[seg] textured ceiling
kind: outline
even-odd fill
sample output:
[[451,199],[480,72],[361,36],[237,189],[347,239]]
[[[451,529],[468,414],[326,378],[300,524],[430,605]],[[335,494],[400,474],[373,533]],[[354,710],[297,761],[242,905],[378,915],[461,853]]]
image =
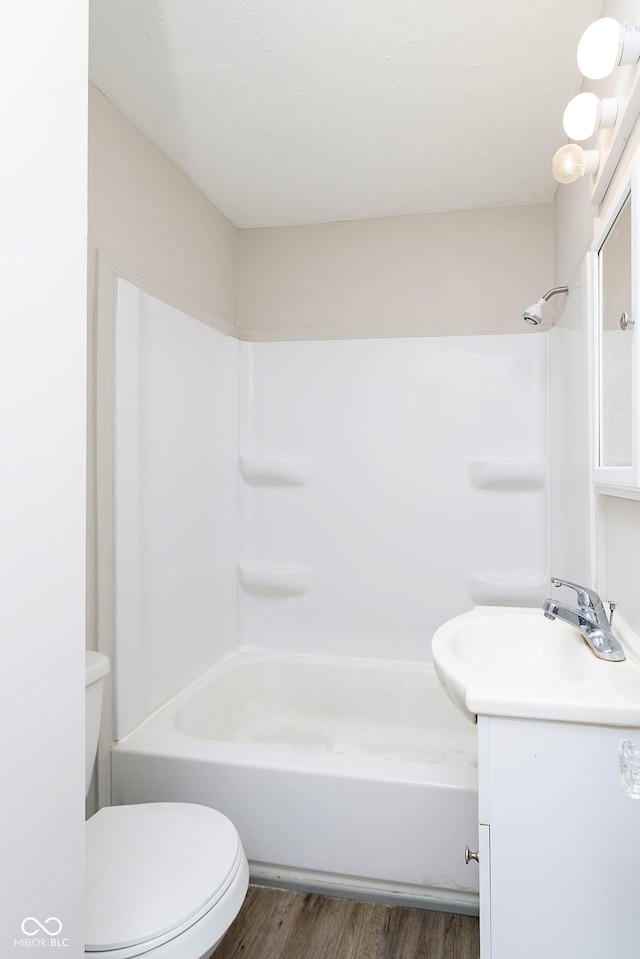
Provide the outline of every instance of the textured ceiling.
[[601,0],[318,0],[91,0],[91,76],[95,84],[206,193],[238,227],[281,225],[552,201],[555,185],[550,173],[550,155],[566,140],[560,124],[564,106],[580,87],[574,52],[582,30],[601,13]]

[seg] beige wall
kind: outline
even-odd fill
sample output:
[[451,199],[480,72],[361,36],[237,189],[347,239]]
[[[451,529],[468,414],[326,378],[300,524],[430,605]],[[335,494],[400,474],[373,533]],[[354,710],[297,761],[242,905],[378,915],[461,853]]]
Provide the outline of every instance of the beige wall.
[[90,281],[94,276],[93,259],[97,250],[230,323],[235,323],[235,265],[237,232],[234,226],[156,146],[146,137],[94,86],[90,84],[89,105],[89,235]]
[[239,237],[237,325],[250,336],[260,337],[272,331],[301,331],[327,335],[349,332],[359,335],[379,331],[435,334],[531,331],[520,319],[522,311],[553,285],[553,209],[551,205],[526,206],[240,231]]
[[572,286],[578,275],[584,255],[591,246],[594,210],[590,203],[590,183],[589,178],[582,177],[575,183],[559,187],[556,192],[554,208],[555,212],[555,284],[560,285],[568,285]]
[[[596,499],[596,543],[597,589],[619,603],[619,613],[636,632],[640,633],[640,609],[637,573],[640,548],[640,502],[600,494]],[[558,186],[555,203],[556,237],[556,282],[566,282],[574,276],[586,250],[590,248],[593,234],[598,231],[599,221],[607,212],[619,186],[627,174],[631,160],[640,147],[640,127],[637,123],[600,209],[590,205],[589,181],[584,178],[571,186]],[[566,427],[563,445],[567,444],[569,418],[578,403],[586,410],[589,400],[586,379],[582,381],[582,395],[566,394],[569,368],[557,370],[564,390],[559,404],[551,408],[551,422],[565,422]],[[632,68],[626,67],[616,71],[606,80],[584,86],[602,96],[627,96]],[[623,22],[638,23],[637,5],[629,0],[605,0],[602,16],[613,16]],[[565,471],[564,484],[561,477],[552,494],[557,500],[557,508],[570,507],[574,495]],[[590,469],[588,449],[580,453],[588,473]],[[554,575],[565,576],[565,570],[553,568]],[[574,347],[581,347],[578,338],[574,336]],[[584,530],[576,529],[576,535],[582,536]],[[562,317],[560,327],[566,326]],[[567,353],[567,365],[571,356]]]
[[423,333],[528,332],[519,319],[523,309],[553,285],[553,213],[550,204],[299,226],[238,231],[173,163],[91,84],[89,136],[89,295],[93,297],[96,250],[238,327],[250,337],[291,330],[293,335],[388,331]]

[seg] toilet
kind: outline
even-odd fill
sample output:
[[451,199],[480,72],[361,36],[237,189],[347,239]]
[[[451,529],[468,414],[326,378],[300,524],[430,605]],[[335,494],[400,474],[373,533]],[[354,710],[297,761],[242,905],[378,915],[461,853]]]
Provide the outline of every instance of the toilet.
[[[209,959],[238,913],[247,893],[249,874],[247,861],[236,829],[225,815],[208,807],[193,803],[159,803],[104,807],[86,822],[85,956],[94,959],[131,959],[140,955],[146,959]],[[100,653],[86,651],[86,786],[88,791],[97,751],[104,678],[109,670],[109,660]]]

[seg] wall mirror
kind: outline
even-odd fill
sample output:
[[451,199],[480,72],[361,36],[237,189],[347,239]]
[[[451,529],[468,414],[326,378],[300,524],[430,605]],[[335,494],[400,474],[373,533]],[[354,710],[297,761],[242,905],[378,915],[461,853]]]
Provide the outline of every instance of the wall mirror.
[[597,261],[594,304],[595,382],[595,434],[594,481],[601,485],[617,487],[638,487],[640,483],[638,432],[639,428],[638,403],[638,350],[639,326],[637,265],[638,259],[638,212],[637,165],[634,164],[632,175],[623,185],[604,220],[595,245]]

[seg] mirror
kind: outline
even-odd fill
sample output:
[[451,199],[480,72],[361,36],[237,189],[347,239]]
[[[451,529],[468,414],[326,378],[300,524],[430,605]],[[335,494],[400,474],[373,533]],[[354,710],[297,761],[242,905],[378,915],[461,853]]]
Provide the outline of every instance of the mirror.
[[638,164],[634,163],[627,178],[611,201],[594,246],[593,260],[595,265],[592,325],[595,354],[594,453],[594,482],[615,492],[623,487],[640,489],[640,418],[637,407],[640,398],[638,349],[640,310],[638,299],[639,211]]
[[599,262],[601,302],[599,337],[600,373],[600,420],[598,462],[599,467],[632,467],[632,377],[633,373],[632,330],[621,317],[632,317],[631,262],[631,195],[626,199],[599,251]]

